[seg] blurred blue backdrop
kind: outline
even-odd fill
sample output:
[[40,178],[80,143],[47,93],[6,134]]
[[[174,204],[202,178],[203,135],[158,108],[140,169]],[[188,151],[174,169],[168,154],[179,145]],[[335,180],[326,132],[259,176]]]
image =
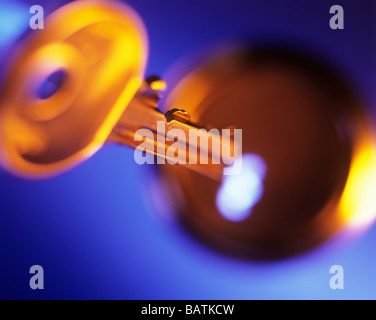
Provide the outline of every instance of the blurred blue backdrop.
[[[323,299],[376,298],[376,226],[355,240],[340,246],[338,238],[303,256],[274,263],[252,263],[228,258],[210,250],[177,227],[158,216],[148,199],[150,168],[135,164],[132,150],[119,146],[106,146],[85,163],[67,173],[52,179],[40,181],[24,181],[0,171],[0,233],[1,239],[0,270],[0,297],[4,299],[301,299]],[[145,23],[149,34],[150,47],[147,74],[163,74],[178,59],[190,52],[233,36],[266,37],[285,39],[308,48],[324,57],[343,72],[364,101],[376,111],[376,23],[376,9],[374,0],[352,1],[305,0],[215,0],[128,0],[128,4],[138,11]],[[0,51],[5,54],[12,42],[28,28],[31,4],[43,5],[47,14],[67,1],[0,1]],[[345,29],[334,31],[329,28],[329,9],[332,4],[342,4],[345,11]],[[336,264],[343,265],[345,272],[345,290],[332,291],[329,286],[329,267]],[[43,266],[45,271],[45,290],[30,290],[29,285],[29,268],[35,264]]]

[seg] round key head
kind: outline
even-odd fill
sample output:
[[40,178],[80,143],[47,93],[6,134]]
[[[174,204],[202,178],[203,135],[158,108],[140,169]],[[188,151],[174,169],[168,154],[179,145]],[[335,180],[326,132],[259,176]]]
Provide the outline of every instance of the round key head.
[[[359,202],[362,211],[366,203],[370,210],[376,207],[360,197],[360,189],[366,194],[373,188],[367,183],[367,175],[371,178],[372,172],[367,163],[373,148],[363,110],[357,98],[339,76],[324,64],[299,53],[281,48],[235,46],[208,52],[208,58],[201,58],[194,63],[187,62],[174,70],[182,70],[182,76],[171,71],[170,91],[166,95],[165,106],[181,108],[189,112],[193,122],[209,125],[220,130],[229,126],[242,129],[242,171],[236,175],[223,176],[222,182],[216,182],[176,166],[159,166],[158,171],[175,214],[182,223],[197,236],[216,248],[231,254],[249,258],[265,259],[280,258],[306,251],[336,233],[349,219],[347,213],[358,215],[363,213],[356,210]],[[369,172],[363,175],[359,171]]]
[[45,20],[44,30],[31,30],[15,50],[4,79],[0,94],[0,161],[5,168],[18,175],[29,177],[42,177],[57,173],[89,157],[101,147],[142,82],[147,55],[147,38],[143,23],[135,12],[124,4],[110,1],[77,1],[66,5],[53,13]]

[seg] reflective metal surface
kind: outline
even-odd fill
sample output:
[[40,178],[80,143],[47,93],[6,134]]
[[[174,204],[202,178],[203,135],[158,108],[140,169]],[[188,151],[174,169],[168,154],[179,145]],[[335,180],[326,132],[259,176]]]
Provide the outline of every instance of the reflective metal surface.
[[[104,143],[129,102],[142,83],[147,51],[147,42],[146,35],[142,22],[134,11],[123,3],[108,1],[81,1],[71,3],[57,10],[46,19],[45,28],[28,34],[27,38],[22,40],[14,55],[14,59],[10,61],[5,84],[1,91],[0,100],[0,157],[2,165],[17,175],[32,177],[47,176],[68,168],[92,155]],[[56,83],[58,76],[55,72],[60,72],[60,79]]]

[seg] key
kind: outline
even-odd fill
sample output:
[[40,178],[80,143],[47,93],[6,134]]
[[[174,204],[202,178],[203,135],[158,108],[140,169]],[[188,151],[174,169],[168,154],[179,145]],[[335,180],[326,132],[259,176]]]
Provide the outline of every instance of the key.
[[[109,137],[108,141],[117,142],[135,148],[139,145],[141,138],[135,139],[135,133],[141,128],[151,130],[153,137],[148,143],[150,147],[145,151],[169,162],[176,162],[176,158],[168,156],[168,149],[173,144],[180,144],[176,147],[180,151],[178,162],[182,166],[215,180],[220,181],[222,177],[224,167],[232,161],[229,157],[219,162],[223,149],[228,148],[229,152],[228,155],[234,154],[234,141],[233,128],[228,128],[230,131],[230,139],[222,139],[222,135],[212,134],[207,128],[203,128],[191,122],[189,114],[183,110],[175,108],[168,111],[165,114],[158,110],[157,105],[161,94],[161,90],[153,89],[155,82],[164,83],[163,80],[157,77],[151,77],[146,80],[129,105],[122,116]],[[175,130],[180,130],[187,139],[182,141],[180,140],[174,140],[175,136],[170,133]],[[199,139],[189,139],[191,131],[200,132]],[[202,153],[208,156],[207,161],[200,163]],[[192,156],[197,157],[196,164],[190,164]],[[159,134],[158,123],[162,125],[164,131]],[[205,141],[209,143],[202,144],[201,141]],[[195,154],[189,151],[193,149]]]
[[[201,130],[199,138],[214,142],[207,145],[187,140],[167,141],[175,137],[169,133],[179,130],[188,138],[190,130],[198,130],[202,127],[191,122],[187,113],[176,108],[164,114],[158,110],[157,105],[165,84],[162,80],[156,77],[143,81],[147,52],[147,42],[146,33],[141,20],[133,10],[124,4],[113,2],[84,1],[70,3],[57,10],[45,20],[45,29],[32,32],[20,43],[11,60],[0,97],[0,160],[3,167],[18,175],[36,178],[56,174],[77,164],[91,156],[107,142],[116,142],[135,148],[142,142],[143,137],[138,134],[139,129],[149,129],[153,137],[146,142],[149,146],[146,152],[170,162],[176,160],[169,150],[172,146],[178,147],[179,163],[192,170],[216,180],[220,180],[223,172],[231,157],[221,156],[221,149],[234,151],[233,138],[226,141],[219,135],[213,135]],[[190,151],[197,148],[197,155],[208,154],[208,165],[198,156],[198,164],[188,164],[193,155]],[[158,132],[158,124],[165,123],[166,139]],[[222,161],[217,164],[215,160],[220,157]],[[213,150],[212,145],[220,147]]]

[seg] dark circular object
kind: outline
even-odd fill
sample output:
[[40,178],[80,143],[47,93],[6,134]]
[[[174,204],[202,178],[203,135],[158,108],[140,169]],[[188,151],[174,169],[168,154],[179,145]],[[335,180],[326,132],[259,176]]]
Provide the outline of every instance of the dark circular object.
[[243,130],[243,153],[256,155],[264,160],[267,170],[262,187],[262,197],[250,210],[248,217],[240,221],[231,221],[222,215],[216,203],[220,184],[176,166],[159,166],[158,170],[166,188],[178,218],[191,232],[210,245],[222,251],[238,256],[255,259],[277,259],[307,251],[330,237],[345,224],[337,208],[346,183],[354,151],[366,127],[361,110],[361,106],[350,88],[332,71],[323,64],[302,54],[283,49],[268,47],[235,47],[218,51],[192,68],[177,81],[164,102],[165,106],[182,108],[190,113],[193,122],[208,124],[219,129],[233,126]]

